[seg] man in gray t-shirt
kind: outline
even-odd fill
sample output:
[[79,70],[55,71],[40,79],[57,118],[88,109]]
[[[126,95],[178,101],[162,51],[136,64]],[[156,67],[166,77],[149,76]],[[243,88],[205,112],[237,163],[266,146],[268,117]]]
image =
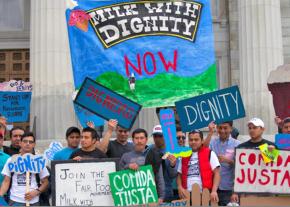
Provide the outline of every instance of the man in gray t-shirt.
[[116,133],[117,137],[116,140],[110,141],[108,145],[107,151],[106,153],[109,158],[121,158],[124,153],[132,151],[134,148],[133,144],[132,142],[128,142],[129,134],[129,130],[121,127],[119,126],[118,125],[116,129]]

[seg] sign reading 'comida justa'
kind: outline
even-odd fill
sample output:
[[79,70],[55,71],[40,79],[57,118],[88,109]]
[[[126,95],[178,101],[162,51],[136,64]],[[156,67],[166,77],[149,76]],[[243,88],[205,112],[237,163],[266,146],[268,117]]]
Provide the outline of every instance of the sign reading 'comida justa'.
[[92,9],[86,12],[91,16],[90,22],[103,45],[107,48],[126,40],[138,37],[152,35],[166,35],[179,37],[190,41],[194,41],[202,9],[202,4],[196,2],[182,1],[176,1],[172,2],[168,1],[142,1],[138,2],[134,2],[119,4],[96,8]]

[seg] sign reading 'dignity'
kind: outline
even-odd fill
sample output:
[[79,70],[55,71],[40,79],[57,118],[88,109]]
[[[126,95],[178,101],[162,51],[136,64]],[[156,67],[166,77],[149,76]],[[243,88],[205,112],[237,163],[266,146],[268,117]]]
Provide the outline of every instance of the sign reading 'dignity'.
[[103,86],[89,78],[86,78],[74,101],[75,103],[107,120],[113,119],[117,119],[120,126],[127,129],[131,128],[142,106],[118,94]]
[[27,172],[35,173],[39,173],[45,168],[46,164],[46,159],[41,155],[35,155],[27,153],[28,154],[20,155],[16,155],[12,156],[10,161],[8,164],[8,168],[10,172],[13,172],[17,174],[21,174]]
[[202,128],[208,125],[212,120],[217,124],[228,121],[244,117],[245,115],[245,111],[244,107],[238,86],[233,86],[228,88],[205,94],[181,101],[175,102],[177,112],[179,116],[181,125],[183,131],[189,131]]
[[44,151],[44,155],[47,159],[48,160],[50,161],[53,160],[54,155],[59,151],[63,149],[63,147],[61,143],[59,142],[52,142],[49,146],[49,148]]
[[290,150],[290,134],[276,134],[275,137],[275,143],[279,149],[281,149]]
[[250,149],[236,149],[235,172],[234,191],[238,193],[263,193],[286,194],[290,194],[290,175],[289,171],[290,163],[290,151],[281,150],[277,160],[277,162],[273,162],[265,164],[262,157],[260,150]]
[[193,150],[189,147],[182,147],[178,144],[176,136],[176,127],[174,115],[174,111],[171,109],[161,109],[160,112],[160,123],[162,127],[162,131],[164,136],[166,151],[167,152],[174,155],[176,157],[187,157],[191,155]]
[[31,96],[31,92],[12,92],[0,91],[0,113],[6,117],[9,123],[10,122],[24,122],[28,121],[30,109]]
[[86,160],[78,162],[70,160],[64,161],[52,161],[52,180],[52,202],[53,206],[113,206],[114,204],[113,199],[111,193],[109,181],[109,173],[116,172],[118,159],[93,159],[91,160]]
[[139,205],[143,204],[156,203],[158,200],[155,181],[152,166],[148,165],[149,166],[144,166],[140,167],[138,171],[129,170],[125,170],[109,174],[110,180],[110,184],[112,193],[114,200],[115,206],[122,206]]

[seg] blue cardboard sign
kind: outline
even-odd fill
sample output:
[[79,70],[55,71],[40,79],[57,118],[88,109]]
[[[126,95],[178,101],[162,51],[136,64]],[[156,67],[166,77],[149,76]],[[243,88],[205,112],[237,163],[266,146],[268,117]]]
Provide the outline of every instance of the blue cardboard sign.
[[174,115],[174,111],[171,109],[163,109],[161,110],[160,111],[160,123],[162,127],[162,130],[165,142],[166,152],[172,154],[176,157],[187,157],[191,155],[193,150],[189,147],[180,147],[177,141],[176,128]]
[[89,78],[86,78],[74,101],[75,103],[107,120],[112,119],[117,119],[120,126],[127,129],[131,129],[132,126],[142,106],[116,93],[96,82]]
[[52,142],[47,150],[44,151],[44,156],[50,161],[52,161],[55,154],[59,151],[63,149],[63,147],[61,143],[59,142]]
[[46,159],[41,155],[35,155],[27,153],[28,154],[20,155],[15,155],[13,156],[8,164],[8,168],[10,172],[13,172],[18,174],[22,174],[26,172],[37,173],[39,173],[45,168],[46,164]]
[[205,94],[181,101],[175,102],[177,112],[179,116],[182,130],[187,132],[205,127],[212,121],[213,121],[217,124],[227,121],[234,120],[240,118],[245,117],[245,111],[244,107],[238,86],[233,86],[228,88]]
[[4,116],[6,117],[8,122],[24,122],[28,121],[30,111],[31,93],[32,92],[8,92],[0,91],[0,113]]
[[275,137],[275,143],[279,149],[290,150],[290,134],[276,134]]
[[83,128],[87,127],[87,123],[89,122],[93,122],[95,126],[100,126],[104,125],[104,119],[103,119],[100,117],[89,111],[74,103],[74,107],[75,113],[76,113],[80,123]]

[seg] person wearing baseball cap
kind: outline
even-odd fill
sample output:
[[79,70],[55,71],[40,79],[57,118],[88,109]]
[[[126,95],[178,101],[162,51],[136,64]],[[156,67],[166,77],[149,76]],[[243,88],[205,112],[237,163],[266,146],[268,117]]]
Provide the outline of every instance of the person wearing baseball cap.
[[265,129],[265,126],[263,121],[259,118],[252,118],[248,123],[248,129],[250,137],[250,140],[247,141],[237,146],[239,147],[236,148],[243,148],[254,149],[258,149],[259,146],[266,143],[269,145],[269,149],[273,149],[278,147],[272,142],[262,138],[263,133]]
[[[250,137],[251,138],[247,141],[237,146],[237,148],[252,149],[259,149],[258,147],[266,143],[268,144],[268,149],[271,150],[272,150],[278,147],[274,144],[274,143],[263,138],[262,137],[265,127],[264,122],[259,118],[253,118],[249,121],[248,122],[248,129]],[[231,198],[231,202],[233,202],[238,203],[239,199],[239,198],[237,193],[234,193]]]
[[[166,152],[165,145],[165,141],[164,139],[161,125],[156,125],[155,127],[154,125],[152,132],[152,136],[154,140],[155,145],[152,147],[151,152],[149,151],[147,156],[146,158],[147,162],[152,163],[155,163],[159,169],[159,165],[162,165],[164,181],[166,186],[164,194],[164,202],[170,202],[174,200],[172,184],[173,180],[177,177],[177,171],[176,158],[172,155],[168,155],[166,159],[162,159]],[[153,164],[153,169],[155,165]]]

